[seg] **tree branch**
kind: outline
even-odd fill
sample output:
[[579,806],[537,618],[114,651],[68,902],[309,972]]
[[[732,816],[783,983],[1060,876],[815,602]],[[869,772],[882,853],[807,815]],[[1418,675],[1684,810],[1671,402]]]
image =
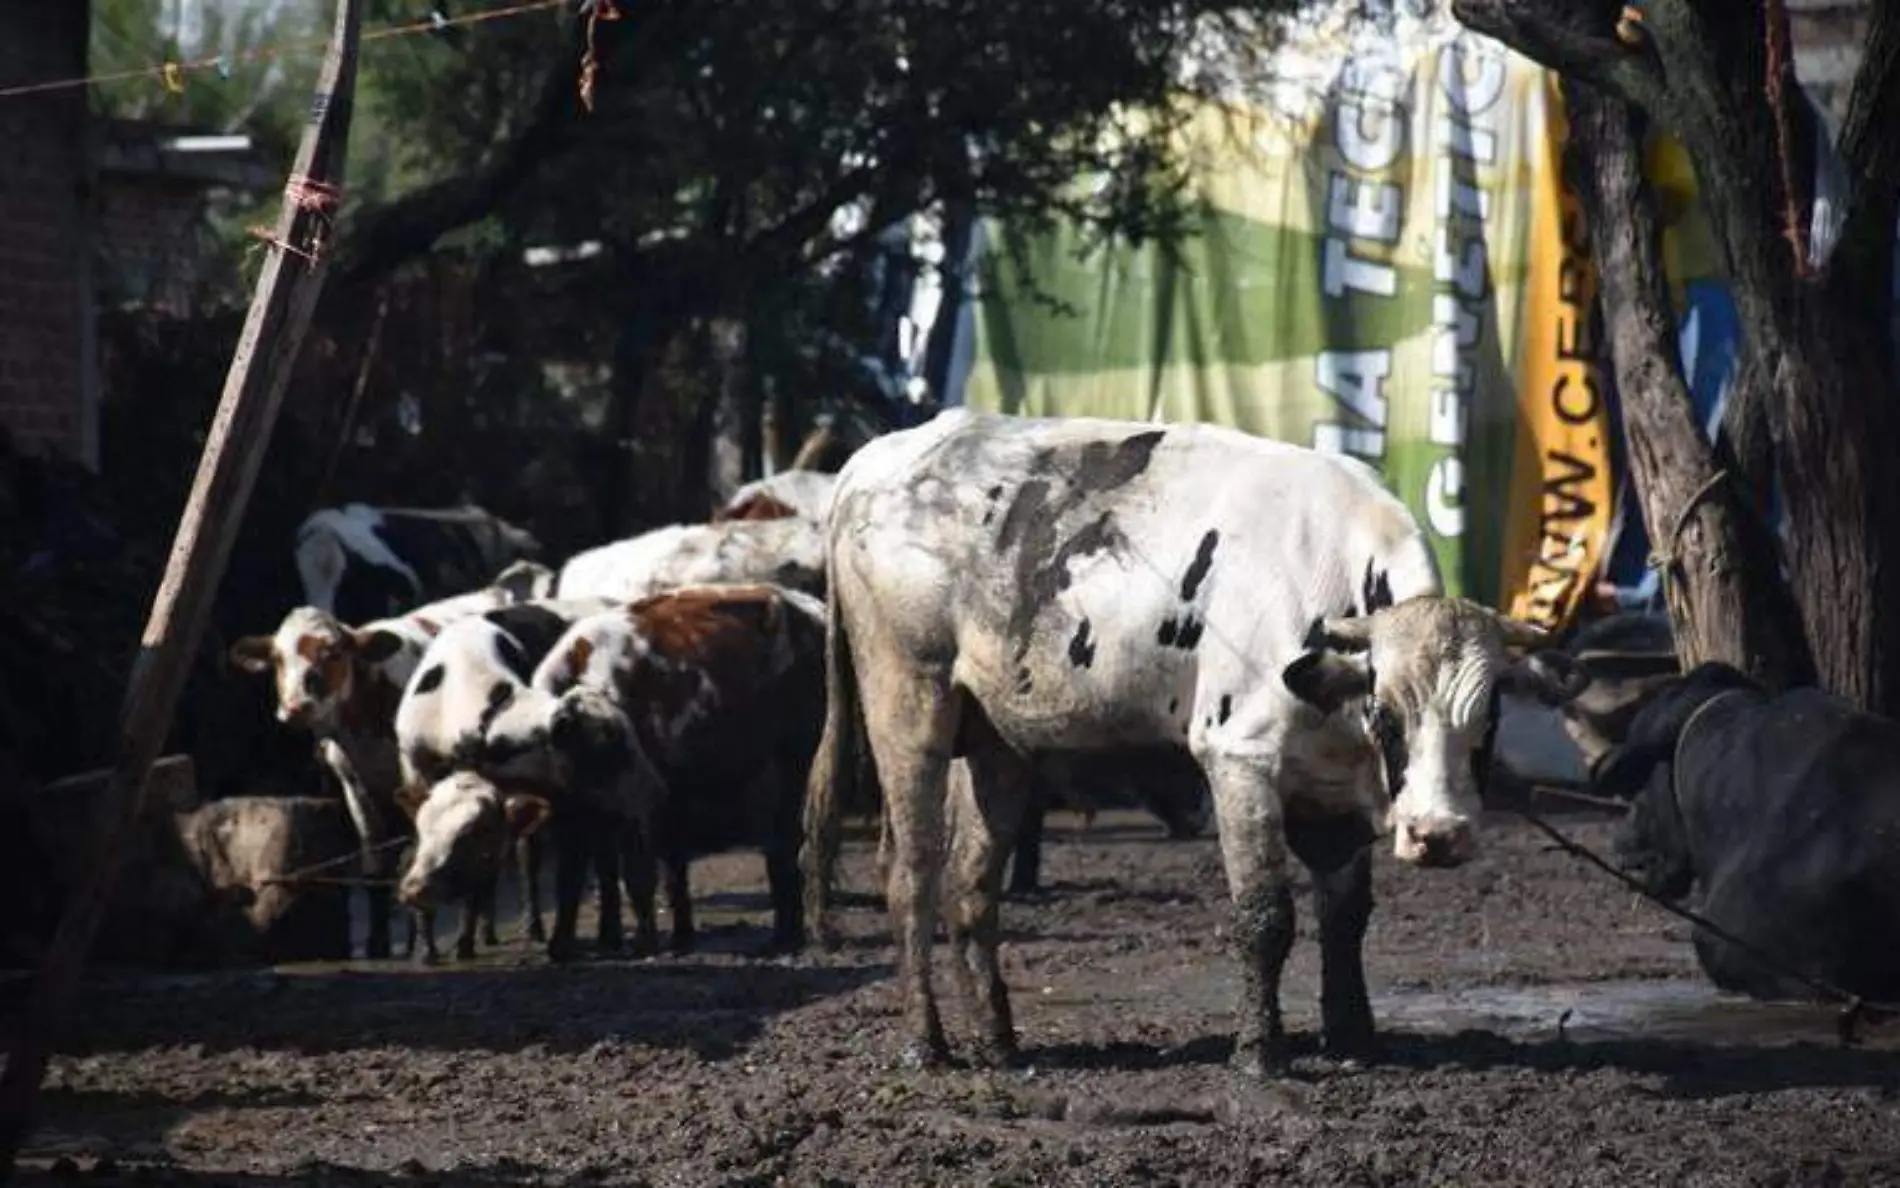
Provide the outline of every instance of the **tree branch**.
[[1584,82],[1611,95],[1655,112],[1666,87],[1655,58],[1646,48],[1626,45],[1614,33],[1621,5],[1617,0],[1592,0],[1588,3],[1566,3],[1561,0],[1452,0],[1452,14],[1469,29],[1495,39],[1552,70]]
[[429,252],[442,237],[481,218],[568,146],[579,109],[574,82],[574,67],[564,57],[550,65],[532,117],[519,132],[490,156],[490,161],[474,171],[431,184],[383,206],[364,213],[342,241],[345,246],[331,285],[333,290],[353,289],[381,278],[411,260]]

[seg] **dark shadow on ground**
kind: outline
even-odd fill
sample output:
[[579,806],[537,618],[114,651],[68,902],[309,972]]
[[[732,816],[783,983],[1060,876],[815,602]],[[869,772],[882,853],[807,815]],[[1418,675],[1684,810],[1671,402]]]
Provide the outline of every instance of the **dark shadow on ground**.
[[701,952],[685,957],[583,960],[570,965],[371,972],[284,973],[263,971],[181,978],[124,978],[86,986],[61,1052],[78,1055],[169,1045],[199,1044],[207,1053],[243,1048],[311,1053],[343,1052],[385,1046],[424,1050],[515,1051],[535,1044],[557,1053],[581,1052],[604,1040],[689,1049],[705,1060],[724,1059],[758,1035],[766,1019],[886,977],[888,964],[816,964],[807,958],[766,960],[720,952],[757,948],[756,929],[704,929]]

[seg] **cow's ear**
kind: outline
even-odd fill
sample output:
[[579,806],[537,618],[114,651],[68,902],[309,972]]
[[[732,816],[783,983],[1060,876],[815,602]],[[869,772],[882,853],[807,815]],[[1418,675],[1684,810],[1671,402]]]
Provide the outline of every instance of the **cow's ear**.
[[356,659],[367,664],[377,664],[396,654],[405,642],[400,635],[385,629],[375,628],[366,630],[360,630],[352,633],[353,653]]
[[507,796],[504,802],[504,811],[510,834],[517,837],[529,837],[542,827],[552,815],[552,806],[545,798],[527,793],[515,793]]
[[238,671],[253,674],[260,674],[268,671],[272,668],[274,647],[272,636],[253,635],[237,639],[228,650],[227,659],[231,667]]
[[1330,715],[1351,699],[1364,696],[1372,690],[1371,666],[1365,655],[1343,655],[1330,649],[1308,650],[1287,665],[1282,674],[1283,683],[1295,696]]
[[1561,651],[1546,649],[1509,664],[1502,673],[1502,684],[1509,690],[1532,697],[1547,705],[1554,706],[1565,704],[1581,694],[1591,683],[1592,678],[1588,669],[1573,657]]

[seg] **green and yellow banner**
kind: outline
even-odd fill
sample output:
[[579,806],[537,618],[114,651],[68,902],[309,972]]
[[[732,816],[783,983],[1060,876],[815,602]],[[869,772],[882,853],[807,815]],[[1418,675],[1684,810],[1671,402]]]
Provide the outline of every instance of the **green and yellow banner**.
[[1024,414],[1210,422],[1359,457],[1376,467],[1429,531],[1449,588],[1556,629],[1569,619],[1596,573],[1611,518],[1610,422],[1588,325],[1594,282],[1577,205],[1560,176],[1561,110],[1554,79],[1539,67],[1441,17],[1399,38],[1309,34],[1275,54],[1272,79],[1193,113],[1182,147],[1194,164],[1192,237],[1178,245],[1085,244],[1073,228],[1034,233],[986,224],[964,404]]

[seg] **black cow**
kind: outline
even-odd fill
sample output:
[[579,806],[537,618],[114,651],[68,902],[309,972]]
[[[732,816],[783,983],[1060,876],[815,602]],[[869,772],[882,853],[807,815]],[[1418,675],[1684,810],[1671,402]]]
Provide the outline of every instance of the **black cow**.
[[542,548],[533,535],[475,506],[443,509],[395,509],[353,503],[342,507],[321,509],[307,517],[298,530],[295,557],[306,604],[331,613],[345,623],[359,624],[401,614],[421,604],[486,586],[510,563],[538,558]]
[[[1627,741],[1609,752],[1593,774],[1596,790],[1631,801],[1632,809],[1614,841],[1619,860],[1653,894],[1673,901],[1700,891],[1700,910],[1711,922],[1803,973],[1870,998],[1900,998],[1900,724],[1856,710],[1837,698],[1811,687],[1773,694],[1730,665],[1702,664],[1654,696],[1632,723]],[[1762,1000],[1812,998],[1810,987],[1698,927],[1693,942],[1703,969],[1717,986]]]

